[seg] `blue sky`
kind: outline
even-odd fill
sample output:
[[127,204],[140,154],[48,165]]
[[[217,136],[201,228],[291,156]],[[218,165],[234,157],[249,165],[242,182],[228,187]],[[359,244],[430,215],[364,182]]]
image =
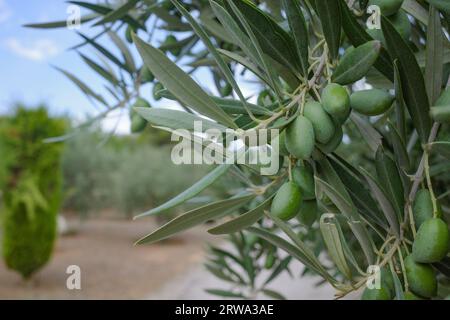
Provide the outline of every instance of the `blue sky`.
[[[6,113],[15,102],[22,102],[30,106],[34,106],[44,102],[49,107],[52,114],[67,114],[78,119],[82,119],[88,115],[94,115],[97,111],[80,91],[63,75],[51,67],[52,65],[60,67],[69,71],[81,79],[96,91],[104,93],[101,79],[90,70],[81,60],[76,52],[66,50],[80,42],[80,38],[74,30],[62,29],[43,30],[24,28],[22,24],[55,21],[66,19],[68,4],[62,0],[0,0],[0,113]],[[173,106],[172,102],[166,100],[158,103],[152,101],[150,92],[152,88],[144,86],[142,94],[155,106]],[[127,114],[125,111],[117,127],[119,132],[128,133],[129,124]],[[102,123],[104,128],[110,129],[114,128],[119,119],[120,114],[116,114]],[[202,85],[211,83],[206,72],[198,72],[195,77]],[[82,51],[95,60],[95,50],[86,46]],[[83,25],[80,32],[92,35],[96,32]],[[154,39],[156,43],[166,36],[161,30]],[[141,64],[141,59],[136,55],[137,64]],[[248,85],[243,88],[248,95]],[[108,46],[107,42],[102,44]]]

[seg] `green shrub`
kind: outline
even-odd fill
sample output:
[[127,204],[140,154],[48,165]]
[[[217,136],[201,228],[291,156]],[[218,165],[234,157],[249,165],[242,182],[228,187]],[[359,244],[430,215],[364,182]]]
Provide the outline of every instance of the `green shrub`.
[[43,139],[63,134],[65,127],[65,120],[49,118],[45,108],[41,107],[35,110],[28,110],[19,106],[11,118],[4,118],[0,126],[1,154],[9,154],[9,160],[2,163],[2,173],[0,184],[2,188],[3,200],[1,211],[3,222],[3,255],[7,266],[21,274],[24,278],[28,278],[48,261],[51,255],[56,234],[56,219],[62,196],[61,190],[62,178],[60,167],[60,156],[63,147],[59,144],[46,144]]

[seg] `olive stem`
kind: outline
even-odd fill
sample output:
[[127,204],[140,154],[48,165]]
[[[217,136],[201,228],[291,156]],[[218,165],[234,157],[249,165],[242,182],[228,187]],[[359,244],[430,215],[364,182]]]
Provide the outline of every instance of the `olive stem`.
[[435,194],[433,188],[429,171],[429,154],[427,149],[425,152],[425,156],[424,167],[427,184],[431,197],[433,209],[433,217],[436,218],[437,216],[437,210],[438,212]]
[[402,273],[404,280],[405,287],[405,291],[408,291],[409,286],[408,283],[406,275],[406,269],[405,269],[403,256],[401,251],[399,247],[398,253],[401,267],[402,271]]

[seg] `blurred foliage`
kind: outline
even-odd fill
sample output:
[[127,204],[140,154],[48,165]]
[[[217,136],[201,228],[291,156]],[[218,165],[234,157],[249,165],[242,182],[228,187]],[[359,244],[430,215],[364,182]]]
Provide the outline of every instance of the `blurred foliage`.
[[0,211],[3,224],[3,256],[8,267],[20,273],[24,278],[28,278],[50,259],[56,234],[56,222],[58,212],[62,199],[62,178],[60,160],[63,144],[44,144],[44,139],[54,136],[62,135],[66,129],[67,123],[65,119],[54,119],[49,117],[45,108],[26,109],[22,106],[18,106],[10,117],[5,117],[0,120],[0,154],[2,155],[0,184],[3,198]]

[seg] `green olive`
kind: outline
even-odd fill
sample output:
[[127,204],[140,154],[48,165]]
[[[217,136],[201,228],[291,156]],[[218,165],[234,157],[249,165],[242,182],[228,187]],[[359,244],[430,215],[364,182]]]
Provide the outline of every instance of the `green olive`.
[[317,145],[320,150],[325,153],[328,154],[333,152],[338,148],[342,141],[343,137],[343,132],[342,127],[336,124],[335,130],[335,134],[331,140],[328,143],[324,144],[319,144]]
[[314,149],[315,144],[315,140],[314,129],[312,124],[310,120],[305,117],[300,115],[287,127],[286,132],[285,145],[290,154],[299,159],[303,159],[305,160],[310,158]]
[[164,90],[164,86],[160,82],[156,82],[153,87],[153,96],[156,101],[158,101],[162,99],[162,97],[160,93],[161,90]]
[[149,69],[145,66],[143,66],[140,72],[140,79],[142,84],[148,83],[153,81],[155,78],[154,76]]
[[404,262],[406,273],[406,277],[408,282],[409,288],[413,293],[426,298],[430,298],[436,295],[437,291],[437,283],[436,276],[435,272],[431,266],[427,264],[423,264],[415,262],[412,255],[410,255],[405,258]]
[[305,163],[295,167],[292,171],[292,177],[294,182],[299,186],[305,200],[315,199],[315,185],[313,168],[311,166],[307,161]]
[[291,182],[287,182],[283,184],[277,192],[272,202],[271,207],[271,215],[286,221],[291,219],[296,216],[300,207],[302,200],[302,195],[299,187],[295,183]]
[[370,289],[366,287],[361,298],[363,300],[390,300],[392,299],[391,294],[389,289],[387,288],[382,284],[379,289],[373,288],[375,289]]
[[352,108],[359,113],[370,116],[380,115],[386,112],[392,105],[394,97],[384,90],[376,89],[371,89],[367,90],[364,90],[353,93],[350,97],[350,103]]
[[333,137],[335,133],[335,127],[333,122],[320,103],[314,101],[310,101],[305,104],[304,109],[304,116],[311,121],[313,127],[316,140],[320,143],[324,144],[330,141]]
[[309,227],[313,225],[313,224],[317,219],[319,215],[319,208],[318,208],[316,200],[307,200],[303,201],[299,211],[297,215],[297,220],[303,225]]
[[413,244],[412,254],[416,262],[427,263],[433,263],[442,260],[447,254],[449,250],[449,244],[450,238],[447,224],[441,218],[432,218],[425,221],[420,227],[417,232],[417,234]]
[[423,222],[433,217],[433,206],[430,192],[426,189],[420,189],[417,193],[413,205],[413,215],[416,228],[419,228]]
[[325,110],[333,119],[342,124],[348,117],[350,113],[350,98],[347,89],[339,84],[332,83],[327,85],[322,92],[321,98],[323,107]]

